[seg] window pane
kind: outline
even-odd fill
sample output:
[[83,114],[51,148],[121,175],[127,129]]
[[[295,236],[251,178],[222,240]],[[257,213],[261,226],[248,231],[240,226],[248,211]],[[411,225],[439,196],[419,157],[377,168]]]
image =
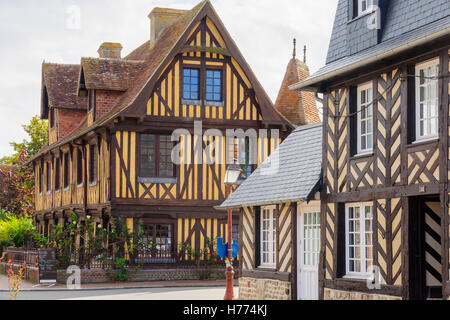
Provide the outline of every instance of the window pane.
[[222,71],[218,70],[208,70],[206,73],[206,84],[207,82],[206,91],[206,99],[210,101],[222,101]]
[[186,99],[191,99],[195,100],[199,99],[199,94],[198,96],[199,88],[199,70],[197,69],[190,69],[186,68],[188,69],[184,69],[183,78],[183,98]]
[[155,176],[156,172],[155,171],[155,136],[153,135],[143,134],[145,135],[141,135],[141,175],[146,176]]

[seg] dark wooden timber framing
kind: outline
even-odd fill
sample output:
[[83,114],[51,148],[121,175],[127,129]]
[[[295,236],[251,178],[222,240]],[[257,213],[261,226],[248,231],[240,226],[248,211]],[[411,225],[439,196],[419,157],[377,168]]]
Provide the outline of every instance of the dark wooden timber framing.
[[292,283],[292,300],[296,300],[298,296],[298,289],[299,291],[298,284],[298,240],[297,235],[298,237],[297,223],[299,211],[298,213],[297,208],[297,203],[293,203],[290,205],[291,215],[291,231],[292,237],[291,248],[292,261],[291,265]]
[[[397,296],[410,299],[410,273],[409,248],[410,216],[411,209],[409,199],[413,197],[423,198],[430,196],[440,198],[442,216],[441,231],[441,241],[442,291],[444,299],[449,296],[449,187],[449,127],[450,123],[448,81],[449,73],[449,36],[432,42],[358,71],[321,84],[319,90],[324,96],[323,161],[323,187],[321,195],[321,217],[322,225],[319,270],[319,296],[324,299],[324,288]],[[343,225],[339,223],[345,204],[353,202],[372,202],[374,210],[373,222],[374,264],[383,266],[381,273],[386,282],[379,290],[368,290],[365,282],[343,278],[339,259],[343,254],[339,247]],[[440,62],[438,87],[439,107],[439,138],[431,141],[413,142],[415,123],[410,115],[415,109],[415,77],[411,74],[417,64],[439,56]],[[341,120],[346,105],[352,110],[351,88],[371,80],[375,101],[373,108],[373,136],[374,146],[372,155],[354,156],[352,149],[354,143],[351,119]],[[327,250],[331,251],[333,264],[327,263],[326,255]],[[342,161],[343,148],[347,148],[346,158]],[[346,101],[341,100],[346,91]]]
[[[178,53],[182,51],[185,46],[186,41],[185,40],[196,24],[200,22],[207,16],[213,23],[219,32],[227,46],[227,48],[231,55],[242,68],[254,87],[255,92],[259,99],[263,118],[281,118],[272,106],[272,102],[252,71],[250,67],[235,44],[230,35],[210,4],[211,3],[206,3],[191,23],[189,28],[183,33],[179,40],[175,45],[173,49],[166,57],[157,69],[155,70],[154,75],[160,75],[169,62],[173,60]],[[146,84],[141,92],[146,92],[149,94],[140,94],[130,106],[127,110],[125,114],[145,114],[145,107],[150,97],[149,95],[153,90],[158,80],[157,76],[153,76]],[[286,124],[281,120],[274,120],[268,122],[281,125]]]

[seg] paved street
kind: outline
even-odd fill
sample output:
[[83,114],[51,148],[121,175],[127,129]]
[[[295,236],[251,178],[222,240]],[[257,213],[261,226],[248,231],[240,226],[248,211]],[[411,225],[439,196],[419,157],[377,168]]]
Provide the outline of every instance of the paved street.
[[[178,287],[176,288],[158,288],[136,289],[117,289],[95,290],[56,290],[34,291],[24,291],[20,292],[17,300],[222,300],[225,293],[225,287]],[[0,294],[0,300],[9,300],[9,292],[2,291]],[[235,295],[237,296],[239,288],[235,287]]]

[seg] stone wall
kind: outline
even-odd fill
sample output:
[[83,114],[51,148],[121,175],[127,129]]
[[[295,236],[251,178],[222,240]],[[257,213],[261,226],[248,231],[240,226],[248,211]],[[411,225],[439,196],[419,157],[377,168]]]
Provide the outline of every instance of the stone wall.
[[372,294],[360,292],[352,291],[344,291],[325,288],[324,291],[324,300],[401,300],[401,297],[393,296],[378,294]]
[[[128,281],[137,282],[164,281],[187,280],[212,280],[225,279],[225,269],[223,268],[210,270],[192,268],[176,269],[172,268],[162,269],[150,269],[128,270]],[[81,270],[81,284],[96,283],[105,283],[117,281],[118,270],[86,269]],[[68,276],[71,276],[64,270],[58,270],[57,275],[57,282],[61,284],[65,284]],[[207,273],[209,277],[205,278],[205,273]]]
[[239,300],[292,300],[291,287],[291,283],[283,281],[267,279],[260,279],[241,277],[243,278],[239,278]]

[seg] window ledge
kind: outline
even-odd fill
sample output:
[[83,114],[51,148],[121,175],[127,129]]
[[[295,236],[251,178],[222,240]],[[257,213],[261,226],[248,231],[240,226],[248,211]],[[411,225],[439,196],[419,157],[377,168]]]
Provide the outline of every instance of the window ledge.
[[79,184],[78,183],[77,188],[79,188],[83,187],[83,183]]
[[373,156],[374,154],[373,150],[369,151],[356,154],[350,157],[351,160],[367,157]]
[[97,185],[97,181],[90,183],[89,186],[90,187],[96,186]]
[[271,272],[276,271],[276,266],[265,265],[261,265],[257,267],[258,270],[263,271],[269,271]]
[[349,280],[365,281],[369,279],[370,279],[371,275],[357,274],[347,274],[342,277],[342,279]]
[[47,196],[51,194],[51,191],[47,191],[46,194]]
[[182,104],[187,105],[201,105],[201,100],[194,100],[186,99],[182,99]]
[[154,177],[138,177],[138,182],[141,183],[150,183],[163,184],[167,183],[170,184],[174,184],[178,183],[178,179],[176,178],[172,178]]
[[69,191],[70,189],[70,187],[66,187],[65,189],[64,187],[64,191]]
[[351,24],[353,22],[363,18],[372,14],[377,11],[375,10],[371,10],[369,11],[363,12],[362,14],[355,17],[348,21],[347,24]]
[[208,100],[204,102],[205,106],[210,106],[223,107],[224,105],[224,101],[208,101]]
[[59,189],[57,190],[55,190],[55,192],[56,194],[61,192],[60,191]]
[[429,143],[439,141],[439,137],[438,136],[435,136],[431,137],[414,140],[410,145],[416,145],[424,143]]

